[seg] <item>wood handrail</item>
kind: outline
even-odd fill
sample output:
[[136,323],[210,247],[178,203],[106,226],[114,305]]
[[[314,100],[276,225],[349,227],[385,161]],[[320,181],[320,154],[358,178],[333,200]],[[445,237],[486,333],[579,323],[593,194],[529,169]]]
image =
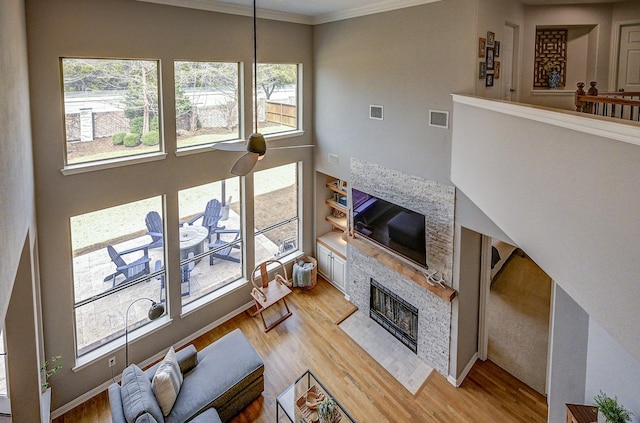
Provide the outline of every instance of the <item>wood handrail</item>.
[[596,86],[596,81],[591,81],[588,92],[584,91],[585,84],[582,82],[577,83],[577,89],[575,95],[575,101],[576,111],[605,116],[640,121],[640,92],[626,92],[622,90],[613,92],[599,92]]

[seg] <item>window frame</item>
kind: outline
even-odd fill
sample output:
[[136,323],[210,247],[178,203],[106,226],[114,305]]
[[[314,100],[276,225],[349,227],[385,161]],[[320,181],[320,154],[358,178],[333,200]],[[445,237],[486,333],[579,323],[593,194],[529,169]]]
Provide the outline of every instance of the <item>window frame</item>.
[[[258,70],[261,65],[296,65],[296,87],[295,91],[296,95],[296,127],[290,130],[271,133],[265,133],[261,131],[259,125],[257,125],[258,132],[262,133],[267,140],[274,140],[287,138],[304,134],[303,117],[303,69],[303,64],[298,62],[258,62]],[[266,117],[266,95],[265,98],[265,109],[264,113]],[[254,116],[254,121],[258,120],[257,116]],[[255,109],[252,113],[255,115]]]

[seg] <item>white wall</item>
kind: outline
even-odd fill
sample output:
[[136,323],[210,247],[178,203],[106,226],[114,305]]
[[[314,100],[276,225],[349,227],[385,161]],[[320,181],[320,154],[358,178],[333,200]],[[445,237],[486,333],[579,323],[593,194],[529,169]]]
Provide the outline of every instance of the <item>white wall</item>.
[[589,319],[586,371],[585,404],[594,404],[593,398],[601,391],[613,397],[617,397],[619,401],[625,408],[633,413],[632,422],[640,422],[640,398],[638,394],[640,390],[640,362],[635,359],[593,319]]
[[[455,102],[454,111],[458,124],[454,128],[452,159],[452,179],[487,215],[588,313],[602,325],[635,359],[640,360],[640,308],[636,305],[640,292],[637,276],[640,272],[640,243],[640,226],[636,223],[640,211],[640,199],[636,194],[640,189],[637,166],[640,161],[640,146],[589,133],[565,127],[560,113],[485,100],[473,99],[493,110]],[[640,138],[640,125],[628,124],[621,126],[598,121],[605,133],[617,129],[629,130],[629,139]],[[593,120],[568,112],[566,116],[575,118],[574,125],[580,127]],[[521,116],[526,111],[548,118],[544,123]]]
[[29,90],[24,2],[20,0],[8,0],[0,2],[0,75],[0,91],[2,95],[0,107],[0,237],[2,244],[0,251],[0,323],[4,320],[22,249],[29,230],[35,230],[34,187],[29,106]]
[[549,372],[547,381],[548,397],[548,423],[565,422],[566,418],[566,403],[582,404],[584,400],[584,395],[586,372],[588,334],[589,326],[589,316],[563,289],[554,283],[552,295],[552,314],[550,342]]

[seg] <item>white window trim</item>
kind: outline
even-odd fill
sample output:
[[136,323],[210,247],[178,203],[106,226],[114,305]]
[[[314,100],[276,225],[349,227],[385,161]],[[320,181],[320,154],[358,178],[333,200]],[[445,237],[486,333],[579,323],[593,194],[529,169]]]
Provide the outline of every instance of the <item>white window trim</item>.
[[155,153],[150,153],[132,156],[127,156],[119,158],[95,162],[91,162],[69,165],[65,166],[61,171],[62,174],[66,176],[114,168],[156,161],[163,160],[167,157],[167,153],[163,152],[153,152]]

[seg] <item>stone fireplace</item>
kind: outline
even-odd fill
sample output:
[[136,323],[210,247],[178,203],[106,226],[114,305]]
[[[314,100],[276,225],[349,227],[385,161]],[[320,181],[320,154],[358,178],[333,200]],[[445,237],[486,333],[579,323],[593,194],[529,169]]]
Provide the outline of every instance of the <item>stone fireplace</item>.
[[[426,288],[407,278],[349,243],[347,251],[349,280],[345,292],[363,314],[370,316],[389,331],[410,332],[399,337],[402,343],[415,352],[418,358],[444,375],[448,375],[449,365],[452,304],[429,292]],[[427,259],[430,268],[442,273],[450,285],[453,263],[453,219],[455,191],[454,187],[426,180],[356,159],[351,159],[351,187],[358,189],[425,215]],[[386,299],[372,298],[372,281],[376,282],[377,296],[382,292]],[[402,300],[394,306],[395,311],[385,306],[392,303],[391,299]],[[389,330],[389,322],[394,316],[399,324]],[[384,304],[382,312],[376,312],[375,302]]]
[[416,354],[417,352],[418,322],[418,309],[380,284],[372,278],[370,284],[370,317]]

